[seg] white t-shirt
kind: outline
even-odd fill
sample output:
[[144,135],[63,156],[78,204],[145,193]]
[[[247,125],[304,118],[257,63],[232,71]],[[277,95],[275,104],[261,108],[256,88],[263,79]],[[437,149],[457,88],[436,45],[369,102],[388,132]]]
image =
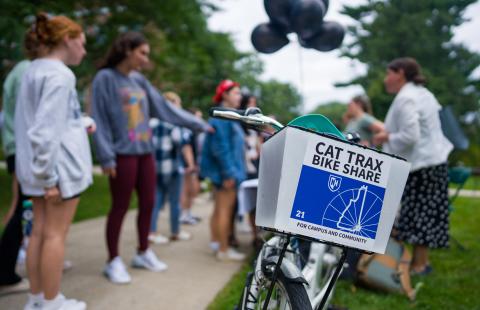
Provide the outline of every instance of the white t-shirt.
[[383,145],[384,151],[397,155],[406,159],[412,164],[411,171],[440,164],[446,162],[453,146],[444,135],[441,126],[439,114],[441,106],[431,92],[424,87],[411,83],[407,83],[402,88],[395,98],[387,114],[385,121],[385,127],[389,134],[389,141]]

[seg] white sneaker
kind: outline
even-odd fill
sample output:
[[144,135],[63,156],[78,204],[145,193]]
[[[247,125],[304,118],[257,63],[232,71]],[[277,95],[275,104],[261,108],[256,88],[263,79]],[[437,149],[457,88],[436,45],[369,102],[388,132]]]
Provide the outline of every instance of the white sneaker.
[[[86,310],[87,308],[86,302],[74,299],[66,299],[60,308],[57,309],[60,310]],[[47,309],[44,305],[42,308],[42,310],[47,310],[48,308]]]
[[22,265],[24,265],[26,261],[26,249],[22,246],[19,250],[17,258],[17,264]]
[[184,231],[180,231],[177,235],[172,235],[170,238],[171,241],[187,241],[192,239],[192,234],[188,232]]
[[123,262],[120,256],[116,256],[109,264],[108,262],[104,269],[104,274],[112,283],[119,284],[126,284],[131,282],[131,278],[124,263]]
[[27,302],[24,307],[24,310],[40,310],[42,309],[43,299],[43,294],[39,293],[41,294],[32,295],[31,293],[28,293],[28,298]]
[[209,247],[213,254],[215,254],[219,251],[220,247],[220,246],[219,242],[215,241],[211,241],[209,244]]
[[237,251],[236,250],[232,248],[228,248],[228,250],[226,251],[218,251],[216,255],[217,259],[220,261],[243,261],[246,257],[246,255]]
[[150,234],[148,238],[149,241],[155,244],[161,245],[166,244],[168,244],[170,240],[166,237],[160,234],[154,235],[156,234]]
[[28,300],[23,309],[26,310],[41,310],[42,308],[42,303],[38,302],[35,302]]
[[68,299],[64,296],[60,293],[55,299],[50,301],[46,300],[45,299],[41,308],[43,310],[84,310],[87,308],[85,302],[74,299]]
[[247,216],[243,216],[243,217],[238,223],[236,227],[240,233],[250,233],[252,232],[252,228],[247,218]]
[[63,272],[66,272],[72,269],[73,268],[73,264],[72,261],[68,260],[64,260],[63,268]]
[[132,261],[132,267],[139,268],[143,268],[147,269],[151,271],[158,272],[167,270],[168,266],[163,262],[159,260],[155,254],[151,249],[147,249],[146,251],[140,254],[136,254]]
[[189,215],[184,215],[186,216],[181,216],[180,221],[181,224],[191,225],[195,225],[198,224],[199,221],[193,217]]

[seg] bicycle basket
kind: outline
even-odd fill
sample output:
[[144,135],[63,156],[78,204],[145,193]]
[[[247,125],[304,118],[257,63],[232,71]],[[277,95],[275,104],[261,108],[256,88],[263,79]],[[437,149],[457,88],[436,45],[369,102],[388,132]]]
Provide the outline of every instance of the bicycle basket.
[[[371,252],[383,253],[385,249],[408,175],[410,164],[403,159],[369,148],[345,141],[340,133],[332,135],[331,124],[324,123],[316,128],[311,121],[315,118],[304,119],[311,123],[307,127],[313,130],[292,126],[293,122],[272,137],[263,145],[261,154],[256,217],[257,225],[273,229],[280,230]],[[330,135],[323,134],[316,131],[327,128]]]

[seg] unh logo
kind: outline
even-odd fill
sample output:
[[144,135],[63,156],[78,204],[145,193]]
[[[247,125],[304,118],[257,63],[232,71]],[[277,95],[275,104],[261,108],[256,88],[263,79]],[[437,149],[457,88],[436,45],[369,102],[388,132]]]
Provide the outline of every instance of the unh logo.
[[328,188],[333,192],[337,191],[340,188],[341,184],[342,178],[337,176],[331,175],[329,177],[328,184]]

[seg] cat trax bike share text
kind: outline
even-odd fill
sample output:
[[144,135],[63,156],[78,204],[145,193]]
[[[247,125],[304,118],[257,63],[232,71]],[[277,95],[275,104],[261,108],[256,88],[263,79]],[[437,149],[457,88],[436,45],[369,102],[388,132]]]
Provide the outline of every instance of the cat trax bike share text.
[[[256,225],[275,234],[265,243],[257,256],[253,272],[249,274],[237,309],[325,309],[333,288],[343,267],[348,249],[384,254],[411,165],[401,158],[350,142],[327,118],[321,115],[307,115],[299,117],[284,126],[275,120],[262,114],[258,108],[250,108],[245,111],[216,107],[209,112],[212,117],[241,122],[257,130],[268,130],[275,133],[262,145],[260,162],[258,190],[256,204]],[[299,256],[298,239],[311,241],[309,258],[302,270]]]

